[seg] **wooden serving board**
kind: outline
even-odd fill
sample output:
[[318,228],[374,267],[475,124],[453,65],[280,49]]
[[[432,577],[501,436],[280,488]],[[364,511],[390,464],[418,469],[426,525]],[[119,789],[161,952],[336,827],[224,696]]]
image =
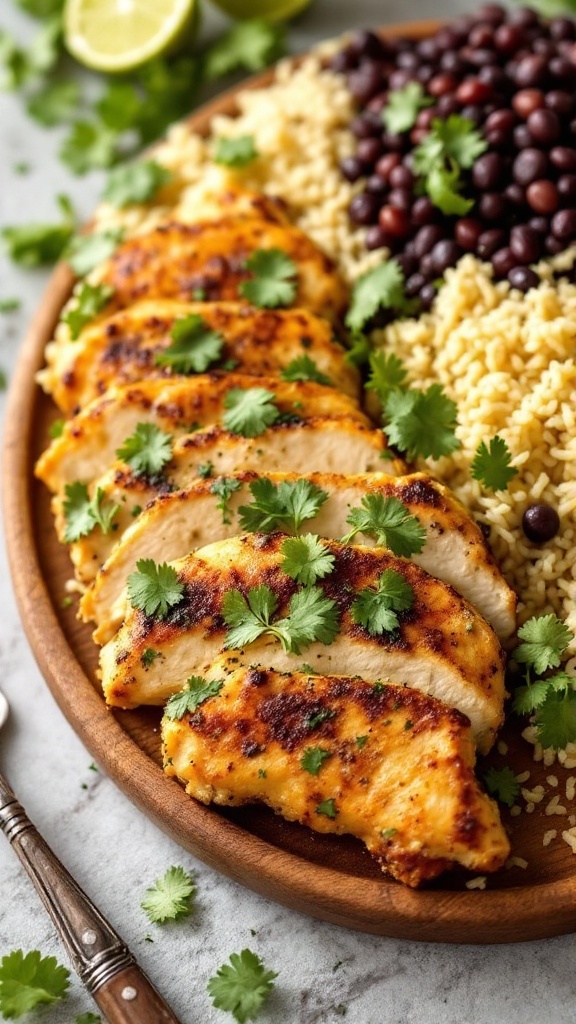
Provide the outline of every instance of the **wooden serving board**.
[[[112,713],[104,705],[95,676],[97,653],[89,628],[75,620],[75,607],[62,608],[65,584],[72,574],[67,552],[56,540],[46,489],[33,478],[34,462],[48,443],[48,425],[59,414],[33,380],[43,361],[43,352],[74,282],[70,271],[62,264],[55,272],[25,340],[9,398],[4,464],[6,533],[14,587],[26,633],[39,666],[61,710],[101,767],[148,817],[184,847],[211,866],[261,894],[314,917],[370,933],[419,940],[461,943],[489,943],[533,940],[576,930],[576,860],[562,839],[543,849],[542,836],[548,828],[567,828],[566,818],[544,816],[544,801],[533,814],[512,818],[502,811],[515,854],[528,860],[528,869],[511,868],[489,878],[486,890],[466,890],[464,873],[449,874],[425,890],[414,891],[385,878],[359,842],[348,837],[326,837],[280,819],[263,807],[228,810],[206,807],[189,798],[178,783],[165,777],[160,767],[159,734],[160,711],[151,709]],[[532,749],[520,738],[518,722],[511,722],[501,735],[510,747],[505,761],[517,772],[531,770],[531,788],[553,771],[559,776],[561,796],[566,772],[559,767],[545,770],[532,761]],[[228,92],[190,118],[190,128],[206,134],[212,116],[235,111],[235,91]],[[385,32],[422,37],[430,33],[438,23],[424,22],[387,28]],[[251,80],[245,88],[258,88],[270,81],[270,72]]]

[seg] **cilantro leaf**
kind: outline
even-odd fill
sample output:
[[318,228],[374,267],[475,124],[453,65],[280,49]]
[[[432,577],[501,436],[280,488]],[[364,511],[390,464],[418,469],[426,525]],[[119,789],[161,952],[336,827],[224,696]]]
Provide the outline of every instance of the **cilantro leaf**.
[[7,298],[0,301],[0,313],[4,314],[18,311],[21,306],[21,301],[16,298]]
[[165,707],[165,715],[172,720],[180,720],[187,714],[193,712],[203,703],[211,697],[218,695],[224,684],[222,680],[207,681],[203,676],[192,676],[187,679],[184,689],[170,697]]
[[48,432],[51,439],[55,439],[62,436],[64,429],[65,423],[64,419],[56,419],[49,425]]
[[80,88],[76,82],[69,80],[65,81],[57,81],[46,86],[28,101],[27,108],[28,114],[39,123],[47,127],[52,127],[70,121],[75,114],[81,99]]
[[33,17],[39,19],[43,19],[60,13],[64,4],[64,0],[17,0],[18,6],[20,7]]
[[156,194],[170,179],[171,175],[169,170],[153,160],[146,160],[120,166],[111,171],[102,198],[120,210],[133,203],[145,203],[151,201]]
[[471,168],[478,157],[486,150],[488,143],[476,129],[472,121],[455,113],[444,120],[437,118],[433,120],[430,132],[413,152],[413,167],[416,174],[423,177],[425,190],[434,204],[446,214],[464,215],[471,207],[474,200],[468,200],[459,193],[462,187],[461,170]]
[[101,232],[93,232],[77,236],[72,239],[63,255],[74,271],[77,276],[84,276],[98,264],[105,261],[108,257],[112,255],[123,235],[123,229],[108,229]]
[[381,309],[392,309],[402,312],[408,312],[414,307],[406,299],[404,288],[404,275],[396,259],[389,259],[373,269],[368,271],[357,280],[353,287],[350,306],[346,318],[346,324],[354,332],[361,331],[365,324]]
[[282,544],[281,551],[283,558],[281,565],[282,571],[297,582],[307,586],[312,585],[318,580],[333,572],[335,557],[314,534],[307,534],[300,537],[287,538]]
[[348,544],[359,532],[373,537],[378,545],[388,547],[395,555],[409,558],[412,554],[421,552],[427,537],[426,530],[419,521],[400,500],[394,497],[386,497],[379,493],[366,493],[361,500],[361,507],[351,510],[346,521],[354,528],[341,541]]
[[488,488],[495,491],[505,489],[512,478],[518,474],[517,468],[511,466],[511,454],[506,443],[499,435],[495,435],[490,441],[488,447],[483,440],[477,448],[470,470],[472,478],[480,481]]
[[153,648],[147,647],[143,652],[140,659],[142,664],[145,668],[149,668],[154,662],[157,658],[162,656],[160,651],[154,650]]
[[277,621],[274,625],[277,634],[286,652],[299,655],[303,647],[317,641],[327,645],[331,644],[339,630],[339,613],[335,602],[331,599],[327,598],[319,587],[306,587],[293,595],[289,604],[289,613],[287,617]]
[[5,1018],[17,1018],[31,1011],[41,1004],[52,1003],[64,997],[69,986],[70,971],[58,964],[55,957],[42,957],[40,952],[36,950],[24,954],[22,950],[16,950],[3,957],[0,963],[0,1011]]
[[142,106],[143,100],[134,84],[130,82],[109,80],[103,93],[95,105],[96,111],[103,124],[108,128],[118,133],[133,129],[138,125],[138,121]]
[[24,50],[6,33],[0,30],[0,61],[5,77],[1,87],[7,89],[16,89],[42,79],[54,67],[62,51],[62,25],[60,16],[46,18],[42,27],[30,44]]
[[69,326],[70,336],[73,341],[78,338],[84,326],[95,318],[107,303],[114,293],[114,288],[105,284],[93,285],[83,282],[75,297],[75,305],[66,310],[61,320]]
[[279,418],[280,413],[274,402],[275,394],[263,388],[255,387],[244,390],[239,388],[232,388],[226,395],[224,402],[225,412],[223,418],[224,427],[231,432],[245,437],[252,438],[260,435]]
[[328,498],[329,494],[308,480],[300,479],[294,482],[286,481],[276,484],[264,477],[250,483],[249,488],[255,501],[248,505],[240,506],[238,510],[241,529],[247,532],[258,532],[269,533],[275,531],[297,533],[303,521],[315,517]]
[[248,949],[243,949],[240,954],[232,953],[230,957],[230,964],[223,964],[208,982],[207,989],[215,1007],[231,1012],[236,1020],[241,1024],[256,1017],[270,991],[277,976],[276,971],[266,970],[261,959]]
[[290,305],[295,298],[297,286],[297,267],[293,260],[280,249],[271,248],[255,250],[246,261],[246,268],[253,274],[253,278],[242,282],[240,286],[240,292],[249,302],[258,307],[273,308]]
[[459,167],[466,169],[471,168],[480,155],[484,153],[488,147],[487,141],[475,127],[471,119],[452,113],[447,119],[433,119],[432,124],[432,133],[440,142],[446,156],[453,159]]
[[329,377],[319,370],[315,362],[306,354],[294,359],[282,369],[281,374],[282,379],[289,382],[298,381],[309,381],[328,386],[333,386],[333,383]]
[[162,619],[166,616],[170,608],[178,604],[184,595],[185,587],[179,580],[176,570],[166,563],[156,564],[153,559],[140,559],[136,564],[136,571],[130,574],[127,581],[128,597],[133,607],[142,611],[148,616],[157,615]]
[[89,121],[81,120],[74,123],[69,134],[64,140],[60,148],[59,155],[62,162],[75,174],[81,176],[94,169],[108,168],[115,162],[118,157],[117,141],[119,136],[100,121]]
[[123,444],[116,452],[117,457],[127,463],[137,475],[154,475],[160,473],[164,467],[172,459],[172,436],[166,433],[153,423],[138,423],[133,434],[125,440]]
[[274,24],[263,19],[253,19],[239,22],[209,48],[203,59],[203,72],[205,80],[209,82],[238,70],[244,70],[254,72],[261,70],[285,54],[285,29],[280,23]]
[[402,389],[406,387],[407,371],[403,364],[394,353],[388,354],[382,351],[378,351],[369,356],[370,373],[365,387],[376,392],[381,403],[383,406],[390,391],[398,388]]
[[449,454],[459,447],[460,443],[455,435],[457,408],[454,402],[446,396],[439,384],[433,384],[425,391],[414,389],[406,391],[394,390],[389,393],[385,401],[386,431],[389,442],[412,457],[420,456],[437,458]]
[[538,739],[544,748],[564,749],[568,743],[576,741],[576,690],[566,688],[564,693],[550,689],[548,695],[544,701],[537,709],[535,716],[535,721]]
[[58,224],[36,224],[6,227],[1,230],[0,234],[6,246],[8,254],[13,261],[29,268],[53,264],[62,255],[72,236],[74,229],[75,216],[70,202],[67,197],[60,195],[57,200],[63,213],[63,221]]
[[464,216],[474,205],[474,200],[465,198],[460,191],[463,185],[458,167],[452,163],[449,167],[441,165],[433,167],[425,178],[425,189],[433,204],[446,215]]
[[520,792],[520,786],[513,772],[507,765],[498,769],[494,767],[489,768],[483,777],[487,789],[490,794],[495,796],[498,801],[510,807],[514,804],[516,798]]
[[219,497],[220,501],[216,504],[216,508],[222,512],[222,521],[224,525],[230,525],[232,522],[232,514],[229,505],[229,500],[232,494],[240,489],[241,485],[241,481],[233,477],[219,477],[213,481],[210,487],[211,492]]
[[171,330],[172,343],[164,350],[156,354],[155,359],[156,364],[169,366],[174,372],[182,374],[203,373],[214,363],[220,359],[224,345],[224,340],[218,332],[211,330],[202,317],[197,314],[193,314],[176,320]]
[[197,468],[197,475],[203,479],[207,479],[211,477],[214,469],[214,465],[211,461],[207,461],[207,462],[199,464]]
[[65,486],[65,499],[63,503],[63,509],[66,522],[64,538],[67,543],[71,543],[88,534],[98,525],[104,534],[108,534],[114,529],[113,521],[120,507],[105,499],[103,490],[98,486],[94,499],[89,498],[87,485],[77,481]]
[[544,679],[518,687],[514,690],[513,709],[517,714],[526,714],[530,713],[543,703],[548,693],[549,687],[548,680]]
[[256,148],[253,136],[249,135],[236,136],[238,137],[222,138],[216,139],[215,146],[214,161],[215,163],[234,168],[243,167],[252,162],[259,156],[258,152]]
[[387,569],[380,575],[376,589],[368,588],[361,590],[357,595],[350,609],[351,616],[354,622],[362,626],[372,635],[379,635],[384,632],[391,632],[399,626],[399,620],[396,613],[408,610],[412,607],[414,599],[414,592],[412,586],[407,582],[402,574],[393,569]]
[[222,607],[222,615],[225,623],[228,627],[224,648],[241,648],[253,642],[269,630],[271,617],[277,609],[278,601],[272,590],[265,584],[249,590],[247,599],[236,589],[229,590],[224,596]]
[[102,1019],[100,1016],[89,1011],[76,1016],[75,1019],[74,1024],[102,1024]]
[[335,819],[338,811],[334,798],[330,798],[321,802],[321,803],[317,805],[315,810],[317,814],[324,815],[331,819]]
[[190,875],[180,866],[172,866],[166,872],[163,877],[155,881],[154,885],[146,890],[146,896],[140,905],[152,923],[161,923],[167,920],[176,920],[189,915],[192,909],[191,903],[196,891],[196,887]]
[[434,99],[426,94],[420,82],[409,82],[404,87],[394,90],[389,93],[387,104],[382,112],[382,119],[387,131],[394,134],[405,132],[414,127],[419,112],[434,103]]
[[557,667],[560,663],[562,654],[574,638],[567,626],[553,614],[531,617],[518,631],[518,636],[523,642],[513,650],[513,657],[517,662],[529,665],[537,674],[541,675],[549,669]]
[[332,756],[331,752],[319,747],[307,747],[300,761],[301,767],[312,775],[317,777],[324,762]]

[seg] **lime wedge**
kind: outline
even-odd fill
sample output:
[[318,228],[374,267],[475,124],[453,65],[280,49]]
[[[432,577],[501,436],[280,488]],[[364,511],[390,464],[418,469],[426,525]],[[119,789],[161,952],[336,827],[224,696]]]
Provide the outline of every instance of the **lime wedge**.
[[313,1],[311,0],[212,0],[218,7],[232,17],[239,20],[246,19],[265,18],[270,21],[277,21],[289,19],[299,13]]
[[83,65],[105,73],[123,73],[175,49],[194,36],[198,24],[199,0],[66,0],[64,11],[64,35],[67,49]]

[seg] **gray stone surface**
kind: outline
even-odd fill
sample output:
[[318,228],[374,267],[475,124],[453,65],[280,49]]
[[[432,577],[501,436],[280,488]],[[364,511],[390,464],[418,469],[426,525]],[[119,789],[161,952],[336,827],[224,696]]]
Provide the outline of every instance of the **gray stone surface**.
[[[409,943],[354,933],[309,919],[270,903],[213,872],[165,837],[101,774],[90,770],[91,758],[56,707],[31,656],[12,596],[4,551],[0,565],[0,683],[12,703],[12,715],[0,742],[0,763],[38,827],[68,867],[126,939],[159,989],[169,999],[183,1024],[231,1021],[230,1016],[212,1008],[205,982],[231,952],[250,946],[279,974],[276,988],[261,1018],[263,1024],[335,1024],[343,1019],[350,1024],[528,1024],[544,1019],[554,1024],[574,1024],[574,936],[522,945],[472,947]],[[82,217],[88,215],[101,187],[100,175],[74,179],[56,159],[60,131],[42,131],[23,115],[19,98],[0,93],[0,225],[53,218],[55,194],[69,193]],[[32,888],[5,841],[0,838],[0,956],[16,947],[65,957]],[[300,50],[316,40],[351,27],[412,17],[456,14],[467,6],[457,0],[444,0],[441,10],[434,1],[321,0],[291,29],[292,48]],[[197,913],[179,925],[150,926],[139,906],[145,888],[172,864],[181,864],[194,873],[198,886]],[[18,270],[0,255],[0,299],[14,295],[23,299],[21,312],[0,317],[0,364],[9,374],[16,361],[20,339],[42,293],[48,275]],[[74,978],[69,999],[38,1016],[47,1024],[70,1024],[79,1013],[95,1007]],[[7,0],[1,0],[0,26],[29,39],[32,24]],[[19,177],[12,170],[16,161],[29,161],[31,172]]]

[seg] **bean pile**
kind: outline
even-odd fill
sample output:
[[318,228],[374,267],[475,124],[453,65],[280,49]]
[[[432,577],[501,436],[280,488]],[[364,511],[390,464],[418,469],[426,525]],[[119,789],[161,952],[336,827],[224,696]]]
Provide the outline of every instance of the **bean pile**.
[[[558,254],[576,241],[576,23],[562,16],[544,22],[531,8],[506,9],[491,3],[439,29],[432,37],[419,41],[378,37],[367,30],[359,33],[332,58],[331,69],[344,75],[359,108],[350,128],[357,140],[355,154],[341,161],[341,172],[350,182],[363,181],[363,190],[353,198],[349,212],[353,224],[366,226],[367,249],[387,248],[394,255],[404,272],[407,296],[418,298],[425,309],[431,306],[440,276],[467,251],[492,264],[495,276],[524,291],[538,284],[538,277],[530,266],[541,258]],[[488,147],[464,176],[464,195],[475,203],[463,217],[445,216],[423,192],[413,172],[413,151],[429,132],[434,118],[446,119],[454,113],[467,118],[484,136]],[[412,82],[419,82],[433,103],[418,113],[414,128],[397,134],[387,132],[381,115],[391,93]]]

